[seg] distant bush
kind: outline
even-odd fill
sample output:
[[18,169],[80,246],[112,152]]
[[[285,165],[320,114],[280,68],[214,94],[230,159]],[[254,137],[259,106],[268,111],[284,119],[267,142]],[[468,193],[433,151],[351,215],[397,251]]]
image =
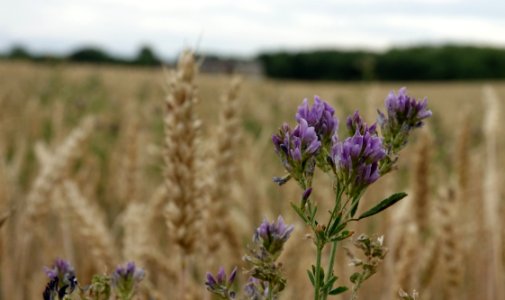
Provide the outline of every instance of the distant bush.
[[67,60],[75,62],[83,62],[104,63],[126,63],[127,61],[123,59],[118,58],[108,54],[107,52],[98,48],[91,47],[79,49],[67,56]]

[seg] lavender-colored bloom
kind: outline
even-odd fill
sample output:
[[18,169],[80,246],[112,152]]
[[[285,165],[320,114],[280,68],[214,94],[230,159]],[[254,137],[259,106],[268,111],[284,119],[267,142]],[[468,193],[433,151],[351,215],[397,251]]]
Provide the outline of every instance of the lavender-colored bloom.
[[56,296],[61,299],[66,295],[70,295],[78,284],[73,267],[66,261],[61,259],[57,259],[51,268],[45,267],[45,272],[50,280],[45,289],[43,296],[44,300],[49,300],[56,299]]
[[304,120],[308,123],[309,126],[314,127],[317,134],[323,145],[329,144],[331,141],[331,139],[336,132],[338,128],[338,120],[334,116],[335,111],[333,107],[323,100],[321,100],[318,96],[314,96],[314,103],[311,109],[307,99],[304,100],[302,104],[298,108],[296,115],[296,119],[299,124]]
[[376,181],[380,177],[379,168],[379,162],[386,154],[383,148],[381,139],[367,131],[362,136],[358,129],[353,137],[346,138],[343,142],[335,139],[332,149],[332,159],[337,171],[342,178],[342,182],[346,182],[351,185],[350,194],[353,196],[360,192],[363,188]]
[[274,144],[276,152],[280,157],[285,168],[296,180],[300,181],[305,176],[311,176],[313,172],[313,164],[306,162],[309,160],[314,160],[315,155],[321,146],[321,143],[316,135],[314,127],[310,127],[306,121],[302,119],[298,125],[292,131],[288,124],[284,124],[280,129],[278,134],[271,137]]
[[412,98],[407,95],[407,89],[403,87],[399,90],[396,96],[393,90],[390,92],[385,101],[386,110],[388,115],[387,120],[382,113],[382,118],[379,118],[381,126],[386,122],[394,122],[401,126],[401,125],[406,124],[410,128],[419,127],[423,125],[423,119],[430,117],[433,113],[427,107],[427,99],[425,98],[421,101],[416,101],[416,99]]
[[363,135],[367,132],[371,135],[377,135],[376,127],[375,123],[370,126],[367,125],[363,120],[359,113],[359,111],[355,111],[355,113],[347,118],[346,122],[346,126],[350,135],[354,135],[357,131],[362,135]]
[[383,138],[383,143],[387,152],[387,158],[382,161],[380,168],[383,173],[389,172],[393,167],[398,157],[399,151],[406,145],[410,131],[423,125],[423,120],[431,116],[432,112],[427,107],[427,101],[426,97],[422,102],[408,96],[406,88],[402,87],[396,95],[392,90],[385,101],[387,116],[378,110],[378,124],[380,125]]
[[135,263],[131,262],[127,262],[126,266],[118,266],[111,276],[112,285],[115,289],[119,296],[123,299],[131,299],[135,293],[135,289],[139,282],[144,278],[145,274],[144,270],[136,267]]
[[264,220],[257,229],[253,237],[253,241],[254,243],[262,246],[268,253],[274,257],[277,257],[280,253],[286,241],[289,239],[290,235],[294,229],[294,226],[292,225],[287,226],[284,222],[283,218],[279,216],[276,222],[269,223],[268,220]]
[[237,267],[234,267],[228,278],[223,267],[221,267],[215,277],[211,272],[206,272],[206,280],[205,284],[208,290],[213,293],[225,299],[235,299],[236,293],[230,289],[233,284],[236,277],[237,271]]
[[256,278],[252,277],[250,277],[247,283],[244,288],[245,296],[250,300],[262,300],[267,298],[269,289],[268,288],[268,283],[263,282],[260,280]]
[[384,142],[392,152],[397,153],[407,142],[408,134],[412,129],[420,127],[423,125],[423,120],[431,116],[432,112],[427,107],[427,101],[426,97],[423,101],[418,101],[415,99],[408,96],[406,88],[404,87],[399,90],[397,96],[392,90],[385,101],[387,116],[379,110],[378,122],[381,127],[384,138]]

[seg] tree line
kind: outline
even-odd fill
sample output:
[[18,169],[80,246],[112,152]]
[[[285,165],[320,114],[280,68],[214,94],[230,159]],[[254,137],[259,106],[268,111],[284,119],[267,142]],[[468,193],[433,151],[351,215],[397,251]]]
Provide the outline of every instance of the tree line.
[[[501,79],[505,78],[505,49],[498,48],[454,45],[444,45],[440,46],[421,46],[401,48],[396,48],[383,52],[378,52],[358,50],[349,51],[337,50],[317,50],[300,52],[288,51],[264,52],[258,55],[255,59],[261,64],[264,75],[272,78],[306,80],[344,80],[348,81],[367,80],[460,80]],[[65,61],[83,63],[99,63],[146,66],[158,66],[162,64],[162,59],[148,46],[142,46],[133,58],[118,57],[96,47],[85,47],[74,51],[67,55],[37,54],[31,53],[21,46],[14,46],[0,57],[7,59],[25,59],[42,62]],[[209,57],[201,53],[202,57],[209,59]],[[222,60],[227,61],[224,56]]]
[[485,47],[449,45],[441,46],[421,46],[405,48],[395,48],[382,53],[367,51],[320,50],[301,52],[276,52],[262,53],[258,57],[262,64],[266,75],[273,78],[279,78],[309,80],[450,80],[501,79],[505,78],[505,49]]
[[5,59],[28,60],[39,62],[49,62],[64,61],[82,63],[99,63],[110,64],[129,65],[152,66],[161,66],[162,61],[154,51],[148,46],[142,46],[133,58],[120,57],[109,53],[101,48],[95,47],[84,47],[76,50],[67,55],[43,54],[35,54],[30,52],[22,46],[16,45],[5,53],[0,55],[0,57]]

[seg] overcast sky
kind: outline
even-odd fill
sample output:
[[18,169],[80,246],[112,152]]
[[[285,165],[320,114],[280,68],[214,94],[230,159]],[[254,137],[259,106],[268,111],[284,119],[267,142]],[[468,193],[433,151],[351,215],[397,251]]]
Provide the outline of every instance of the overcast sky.
[[316,1],[286,0],[126,0],[0,0],[0,49],[7,49],[14,43],[26,45],[30,50],[65,53],[83,45],[98,45],[116,54],[133,55],[141,44],[150,44],[162,57],[171,57],[186,46],[219,53],[249,56],[263,50],[319,48],[317,47],[361,48],[381,50],[397,45],[408,45],[420,43],[441,43],[445,42],[474,43],[505,47],[505,0],[484,1],[474,0],[338,0]]

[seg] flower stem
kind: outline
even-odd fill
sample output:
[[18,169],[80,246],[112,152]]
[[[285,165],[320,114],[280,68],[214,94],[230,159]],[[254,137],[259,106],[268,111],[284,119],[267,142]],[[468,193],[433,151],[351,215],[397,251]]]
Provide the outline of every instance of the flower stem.
[[314,289],[314,300],[320,300],[319,295],[321,283],[320,280],[321,258],[322,252],[324,245],[321,241],[317,241],[316,260],[315,280]]
[[274,299],[273,296],[273,287],[269,284],[268,294],[267,298],[268,300],[272,300]]
[[[333,267],[335,259],[337,246],[337,241],[333,241],[332,244],[330,255],[330,257],[328,267],[326,274],[326,281],[330,279],[330,278],[333,273]],[[325,293],[322,298],[324,300],[326,300],[328,295]]]

